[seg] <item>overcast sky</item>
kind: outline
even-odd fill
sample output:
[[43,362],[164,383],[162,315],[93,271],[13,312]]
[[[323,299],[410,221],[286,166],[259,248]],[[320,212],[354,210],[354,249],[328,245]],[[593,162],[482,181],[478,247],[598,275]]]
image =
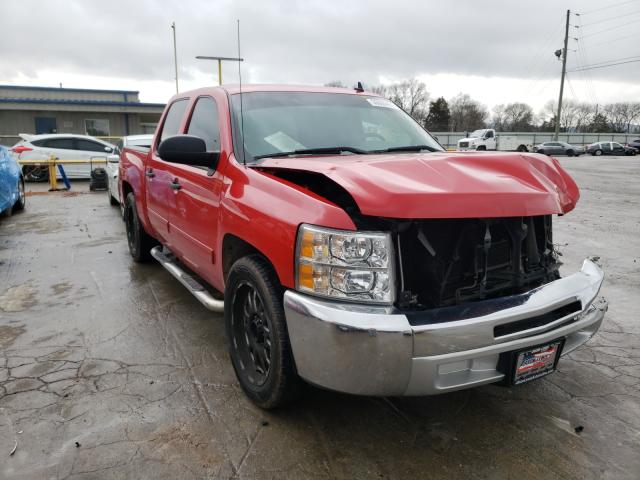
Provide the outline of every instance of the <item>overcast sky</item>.
[[[180,86],[181,91],[218,82],[214,63],[195,59],[196,55],[237,56],[236,19],[240,19],[244,83],[322,84],[337,79],[350,86],[361,80],[366,87],[416,77],[425,82],[432,98],[467,93],[490,107],[501,102],[526,101],[538,109],[548,100],[557,98],[561,65],[552,53],[562,46],[566,9],[582,15],[571,15],[568,70],[611,60],[640,58],[640,0],[478,0],[440,1],[413,0],[359,1],[310,0],[302,1],[272,0],[235,1],[229,0],[132,1],[50,0],[0,0],[0,16],[3,20],[0,47],[0,84],[10,84],[139,90],[142,101],[164,102],[175,92],[171,22],[176,21]],[[602,103],[619,100],[640,101],[640,63],[630,63],[619,66],[569,73],[566,97]],[[224,64],[224,82],[238,83],[237,64]]]

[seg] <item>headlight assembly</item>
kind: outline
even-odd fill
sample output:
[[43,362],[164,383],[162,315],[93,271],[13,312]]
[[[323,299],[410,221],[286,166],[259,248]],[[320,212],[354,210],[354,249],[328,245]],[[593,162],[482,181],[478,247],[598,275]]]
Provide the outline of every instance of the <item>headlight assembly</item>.
[[296,290],[321,296],[372,303],[391,304],[394,300],[395,291],[393,281],[393,258],[391,234],[379,232],[355,232],[317,227],[305,224],[301,226],[298,233],[296,253]]

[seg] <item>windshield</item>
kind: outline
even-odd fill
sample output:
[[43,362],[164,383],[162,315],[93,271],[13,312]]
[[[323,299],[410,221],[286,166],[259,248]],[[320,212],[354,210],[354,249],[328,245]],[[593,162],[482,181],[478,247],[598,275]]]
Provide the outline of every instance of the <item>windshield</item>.
[[[390,101],[379,97],[330,93],[292,92],[251,92],[242,94],[243,123],[247,163],[253,161],[255,157],[261,157],[299,150],[330,149],[337,147],[350,152],[367,153],[395,148],[422,145],[429,149],[443,151],[442,147],[407,114]],[[239,146],[240,116],[240,95],[236,94],[231,97],[236,145]]]
[[477,130],[472,132],[469,136],[469,138],[482,138],[484,135],[486,131],[486,129],[480,129],[482,130]]

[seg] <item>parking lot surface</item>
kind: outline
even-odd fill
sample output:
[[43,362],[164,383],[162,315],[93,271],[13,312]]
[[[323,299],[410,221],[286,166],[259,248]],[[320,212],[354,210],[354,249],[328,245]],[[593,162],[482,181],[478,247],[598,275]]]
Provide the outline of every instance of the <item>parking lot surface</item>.
[[[157,264],[137,265],[130,258],[118,209],[109,206],[105,193],[88,193],[87,183],[73,183],[74,195],[62,192],[28,196],[26,212],[0,220],[0,479],[131,478],[390,479],[424,478],[541,479],[640,479],[640,216],[640,159],[579,157],[561,160],[580,186],[582,196],[576,211],[555,220],[555,241],[561,248],[564,274],[578,270],[584,257],[597,256],[607,275],[602,292],[611,305],[600,332],[587,345],[560,360],[558,373],[515,389],[490,386],[428,398],[359,398],[310,388],[303,399],[288,409],[265,413],[252,405],[241,393],[227,355],[222,318],[205,310],[180,284]],[[43,186],[30,184],[31,190],[44,190]]]

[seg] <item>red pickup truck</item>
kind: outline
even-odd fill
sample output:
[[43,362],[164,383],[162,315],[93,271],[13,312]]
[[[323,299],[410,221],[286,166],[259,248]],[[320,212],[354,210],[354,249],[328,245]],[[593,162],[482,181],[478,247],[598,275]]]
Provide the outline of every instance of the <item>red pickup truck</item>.
[[206,88],[176,95],[169,101],[149,150],[125,149],[121,153],[119,184],[130,252],[136,262],[154,257],[210,310],[223,312],[231,360],[243,390],[259,407],[272,408],[294,398],[303,381],[329,389],[363,395],[430,395],[491,383],[516,385],[553,373],[560,356],[577,348],[596,334],[608,305],[598,294],[604,274],[596,263],[586,259],[580,271],[561,277],[558,253],[552,237],[552,217],[564,215],[575,207],[580,191],[555,158],[523,153],[447,152],[419,124],[390,101],[359,89],[273,86]]

